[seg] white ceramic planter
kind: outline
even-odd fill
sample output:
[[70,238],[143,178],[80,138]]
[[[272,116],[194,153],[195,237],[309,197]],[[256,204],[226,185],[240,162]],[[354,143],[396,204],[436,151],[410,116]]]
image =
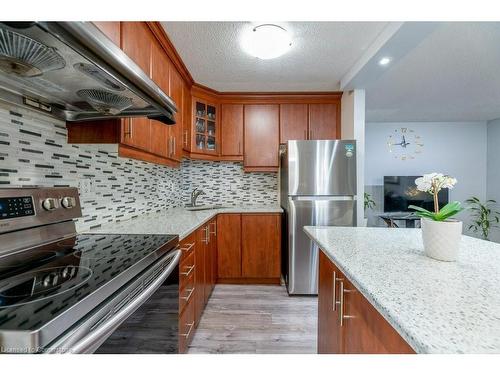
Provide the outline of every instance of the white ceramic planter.
[[425,254],[432,258],[443,261],[456,261],[458,256],[459,247],[462,233],[462,221],[446,221],[442,222],[425,219],[421,220],[422,235]]

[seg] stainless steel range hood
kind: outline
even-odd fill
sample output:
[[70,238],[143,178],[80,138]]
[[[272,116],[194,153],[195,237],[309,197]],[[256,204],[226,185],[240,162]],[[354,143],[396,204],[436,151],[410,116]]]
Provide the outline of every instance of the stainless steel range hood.
[[174,102],[151,79],[146,73],[96,27],[91,22],[0,22],[0,98],[14,104],[27,106],[69,121],[84,121],[128,117],[146,117],[158,120],[169,125],[175,124],[174,114],[177,110]]

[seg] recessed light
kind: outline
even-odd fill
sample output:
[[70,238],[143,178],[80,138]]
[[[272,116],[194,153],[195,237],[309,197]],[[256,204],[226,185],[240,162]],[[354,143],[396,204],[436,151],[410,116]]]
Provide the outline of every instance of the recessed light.
[[391,58],[387,57],[384,57],[379,60],[379,65],[385,66],[386,65],[390,63],[391,62]]
[[260,59],[272,59],[280,56],[286,53],[292,46],[292,41],[288,31],[278,25],[270,24],[263,24],[258,26],[257,26],[247,32],[242,39],[242,47],[247,53]]

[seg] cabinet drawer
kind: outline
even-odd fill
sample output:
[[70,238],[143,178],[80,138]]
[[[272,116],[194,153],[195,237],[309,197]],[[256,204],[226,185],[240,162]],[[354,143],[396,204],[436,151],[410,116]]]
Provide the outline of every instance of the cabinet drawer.
[[194,300],[195,296],[195,285],[194,268],[189,277],[185,280],[184,285],[179,285],[179,311],[183,311],[183,310],[190,302]]
[[194,334],[195,328],[195,312],[194,305],[195,307],[194,299],[187,304],[185,308],[182,312],[180,316],[179,323],[179,354],[186,353],[186,352]]
[[189,238],[181,242],[180,247],[180,248],[182,252],[180,261],[181,263],[192,254],[194,253],[195,245],[195,239],[190,236]]
[[179,290],[180,290],[184,289],[187,284],[189,279],[194,275],[195,271],[195,261],[194,252],[191,253],[191,254],[181,261],[179,268]]

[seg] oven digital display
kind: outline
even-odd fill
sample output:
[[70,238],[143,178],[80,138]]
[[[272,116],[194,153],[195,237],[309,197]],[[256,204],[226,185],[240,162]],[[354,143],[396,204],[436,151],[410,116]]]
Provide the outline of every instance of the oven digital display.
[[31,216],[35,215],[34,205],[32,197],[27,196],[21,197],[0,198],[0,220],[16,218],[20,217]]

